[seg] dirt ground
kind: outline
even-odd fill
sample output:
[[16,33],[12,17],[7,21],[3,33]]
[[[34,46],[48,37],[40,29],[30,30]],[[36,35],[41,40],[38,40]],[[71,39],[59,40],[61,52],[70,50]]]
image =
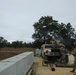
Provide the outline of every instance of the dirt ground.
[[40,57],[34,57],[34,69],[36,73],[36,75],[74,75],[74,73],[69,72],[73,69],[71,68],[67,68],[59,67],[55,67],[55,71],[51,71],[51,69],[49,65],[47,66],[42,66],[42,58]]

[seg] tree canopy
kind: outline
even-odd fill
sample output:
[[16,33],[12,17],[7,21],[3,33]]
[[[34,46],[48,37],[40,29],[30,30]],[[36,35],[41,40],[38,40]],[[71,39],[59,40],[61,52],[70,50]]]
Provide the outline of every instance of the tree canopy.
[[[43,42],[45,42],[45,40],[49,41],[50,38],[51,40],[51,34],[55,35],[59,35],[58,36],[63,38],[64,42],[66,39],[68,43],[69,41],[71,38],[71,37],[75,37],[75,32],[74,34],[75,29],[73,28],[72,27],[71,23],[66,23],[68,24],[63,23],[59,24],[57,20],[54,20],[52,16],[43,16],[37,21],[39,22],[35,22],[33,25],[34,27],[35,33],[33,33],[32,37],[34,40],[40,42],[38,41]],[[66,43],[65,42],[65,44],[66,44]]]
[[30,47],[34,47],[32,43],[31,42],[27,43],[22,41],[16,40],[18,41],[13,41],[12,43],[8,42],[5,38],[4,40],[4,37],[0,37],[0,48],[9,47],[17,48]]

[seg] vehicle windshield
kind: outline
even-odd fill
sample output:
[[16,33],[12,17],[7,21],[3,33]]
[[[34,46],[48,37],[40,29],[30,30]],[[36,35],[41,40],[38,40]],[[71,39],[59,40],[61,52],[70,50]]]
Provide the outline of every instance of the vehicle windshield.
[[58,48],[64,47],[63,48],[65,47],[63,46],[58,46]]
[[45,46],[45,48],[51,48],[51,46]]

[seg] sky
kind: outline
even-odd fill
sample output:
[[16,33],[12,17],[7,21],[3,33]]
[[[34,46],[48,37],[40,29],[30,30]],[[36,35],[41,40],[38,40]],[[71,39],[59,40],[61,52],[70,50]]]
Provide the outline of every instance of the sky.
[[34,29],[33,25],[36,21],[37,23],[39,19],[43,16],[52,16],[54,20],[58,20],[59,23],[63,22],[63,23],[67,24],[69,22],[71,23],[72,27],[76,29],[76,0],[0,0],[0,36],[4,37],[4,38],[10,42],[18,40],[26,42],[31,42],[33,41],[32,36],[33,32],[34,34]]

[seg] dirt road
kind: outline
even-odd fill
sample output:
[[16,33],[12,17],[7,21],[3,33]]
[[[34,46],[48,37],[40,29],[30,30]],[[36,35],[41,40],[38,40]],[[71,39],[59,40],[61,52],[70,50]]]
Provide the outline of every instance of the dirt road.
[[42,58],[40,57],[35,57],[34,60],[34,70],[36,71],[36,75],[74,75],[74,73],[69,72],[73,69],[71,68],[65,68],[59,67],[55,67],[55,71],[51,71],[51,69],[49,65],[47,66],[42,66]]

